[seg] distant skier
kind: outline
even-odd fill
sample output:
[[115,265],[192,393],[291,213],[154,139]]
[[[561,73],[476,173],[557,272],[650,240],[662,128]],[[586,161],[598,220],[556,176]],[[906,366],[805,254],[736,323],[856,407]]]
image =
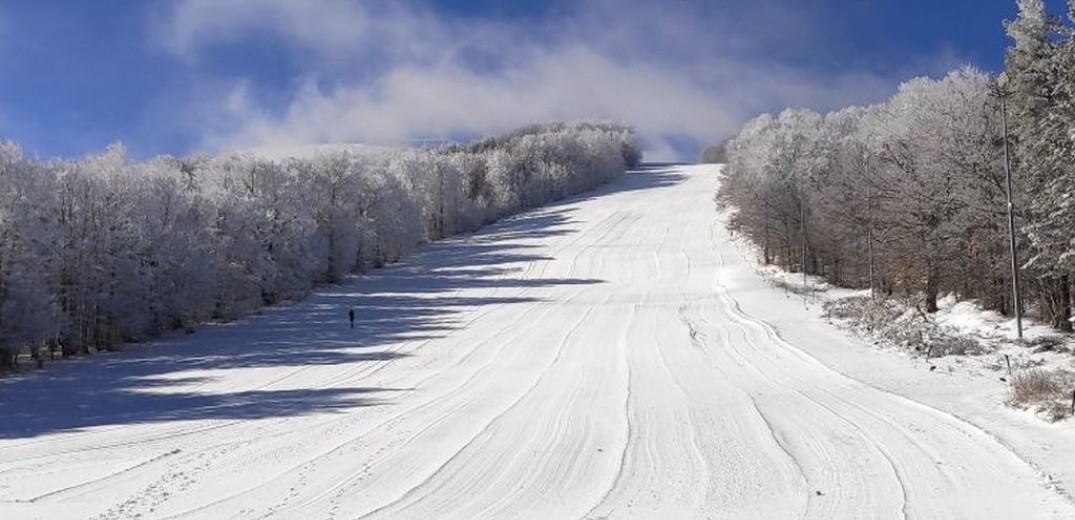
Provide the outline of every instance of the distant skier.
[[354,327],[355,317],[355,313],[354,309],[350,309],[348,314],[350,323],[350,328],[353,329]]

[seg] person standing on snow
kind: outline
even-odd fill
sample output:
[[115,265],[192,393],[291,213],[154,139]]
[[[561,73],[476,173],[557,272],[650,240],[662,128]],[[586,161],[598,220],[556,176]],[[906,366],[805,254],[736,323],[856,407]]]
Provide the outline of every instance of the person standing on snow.
[[355,313],[354,309],[350,309],[348,314],[350,323],[350,328],[352,329],[354,328],[355,314]]

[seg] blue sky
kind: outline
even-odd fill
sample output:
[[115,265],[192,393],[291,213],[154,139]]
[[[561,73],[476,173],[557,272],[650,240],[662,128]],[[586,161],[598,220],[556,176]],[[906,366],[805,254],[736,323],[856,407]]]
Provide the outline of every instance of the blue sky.
[[[120,140],[135,157],[333,142],[393,143],[499,132],[522,124],[554,119],[618,119],[638,125],[654,158],[689,157],[703,144],[726,136],[752,115],[796,105],[824,110],[885,99],[902,81],[918,75],[938,75],[965,62],[990,71],[999,70],[1007,41],[1000,22],[1015,15],[1015,0],[692,0],[559,0],[407,0],[388,2],[369,0],[30,0],[0,3],[0,138],[18,141],[28,153],[44,157],[87,155]],[[1051,11],[1063,14],[1063,1],[1052,0]]]

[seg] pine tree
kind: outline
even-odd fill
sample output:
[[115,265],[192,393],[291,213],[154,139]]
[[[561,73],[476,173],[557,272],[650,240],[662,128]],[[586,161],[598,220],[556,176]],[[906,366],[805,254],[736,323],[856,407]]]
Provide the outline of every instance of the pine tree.
[[1070,176],[1071,139],[1069,130],[1071,115],[1066,113],[1065,84],[1071,81],[1067,53],[1071,52],[1069,35],[1058,18],[1047,14],[1042,0],[1019,0],[1019,18],[1006,24],[1006,32],[1015,41],[1006,56],[1013,155],[1018,184],[1024,193],[1032,193],[1021,206],[1027,222],[1023,227],[1029,242],[1028,280],[1037,298],[1042,317],[1058,328],[1070,330],[1070,308],[1069,269],[1063,260],[1070,245],[1066,243],[1065,213],[1073,211],[1063,209],[1070,204],[1065,194],[1071,193],[1065,177]]

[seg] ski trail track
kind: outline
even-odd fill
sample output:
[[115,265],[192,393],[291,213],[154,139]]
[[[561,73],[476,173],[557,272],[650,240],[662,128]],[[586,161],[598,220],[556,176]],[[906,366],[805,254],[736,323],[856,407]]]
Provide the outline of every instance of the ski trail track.
[[[786,313],[799,302],[743,282],[754,274],[717,217],[712,201],[718,182],[717,167],[701,166],[644,169],[592,194],[506,220],[472,236],[443,241],[407,261],[237,324],[215,327],[127,352],[72,362],[1,385],[4,394],[37,396],[26,402],[4,398],[0,413],[24,424],[0,427],[0,518],[341,518],[780,518],[1075,518],[1075,506],[1049,486],[1040,473],[989,434],[947,413],[873,387],[829,368],[764,320],[741,310],[741,297],[764,298],[771,313]],[[65,399],[64,385],[100,385],[105,403]],[[360,325],[352,332],[342,318],[354,306]]]

